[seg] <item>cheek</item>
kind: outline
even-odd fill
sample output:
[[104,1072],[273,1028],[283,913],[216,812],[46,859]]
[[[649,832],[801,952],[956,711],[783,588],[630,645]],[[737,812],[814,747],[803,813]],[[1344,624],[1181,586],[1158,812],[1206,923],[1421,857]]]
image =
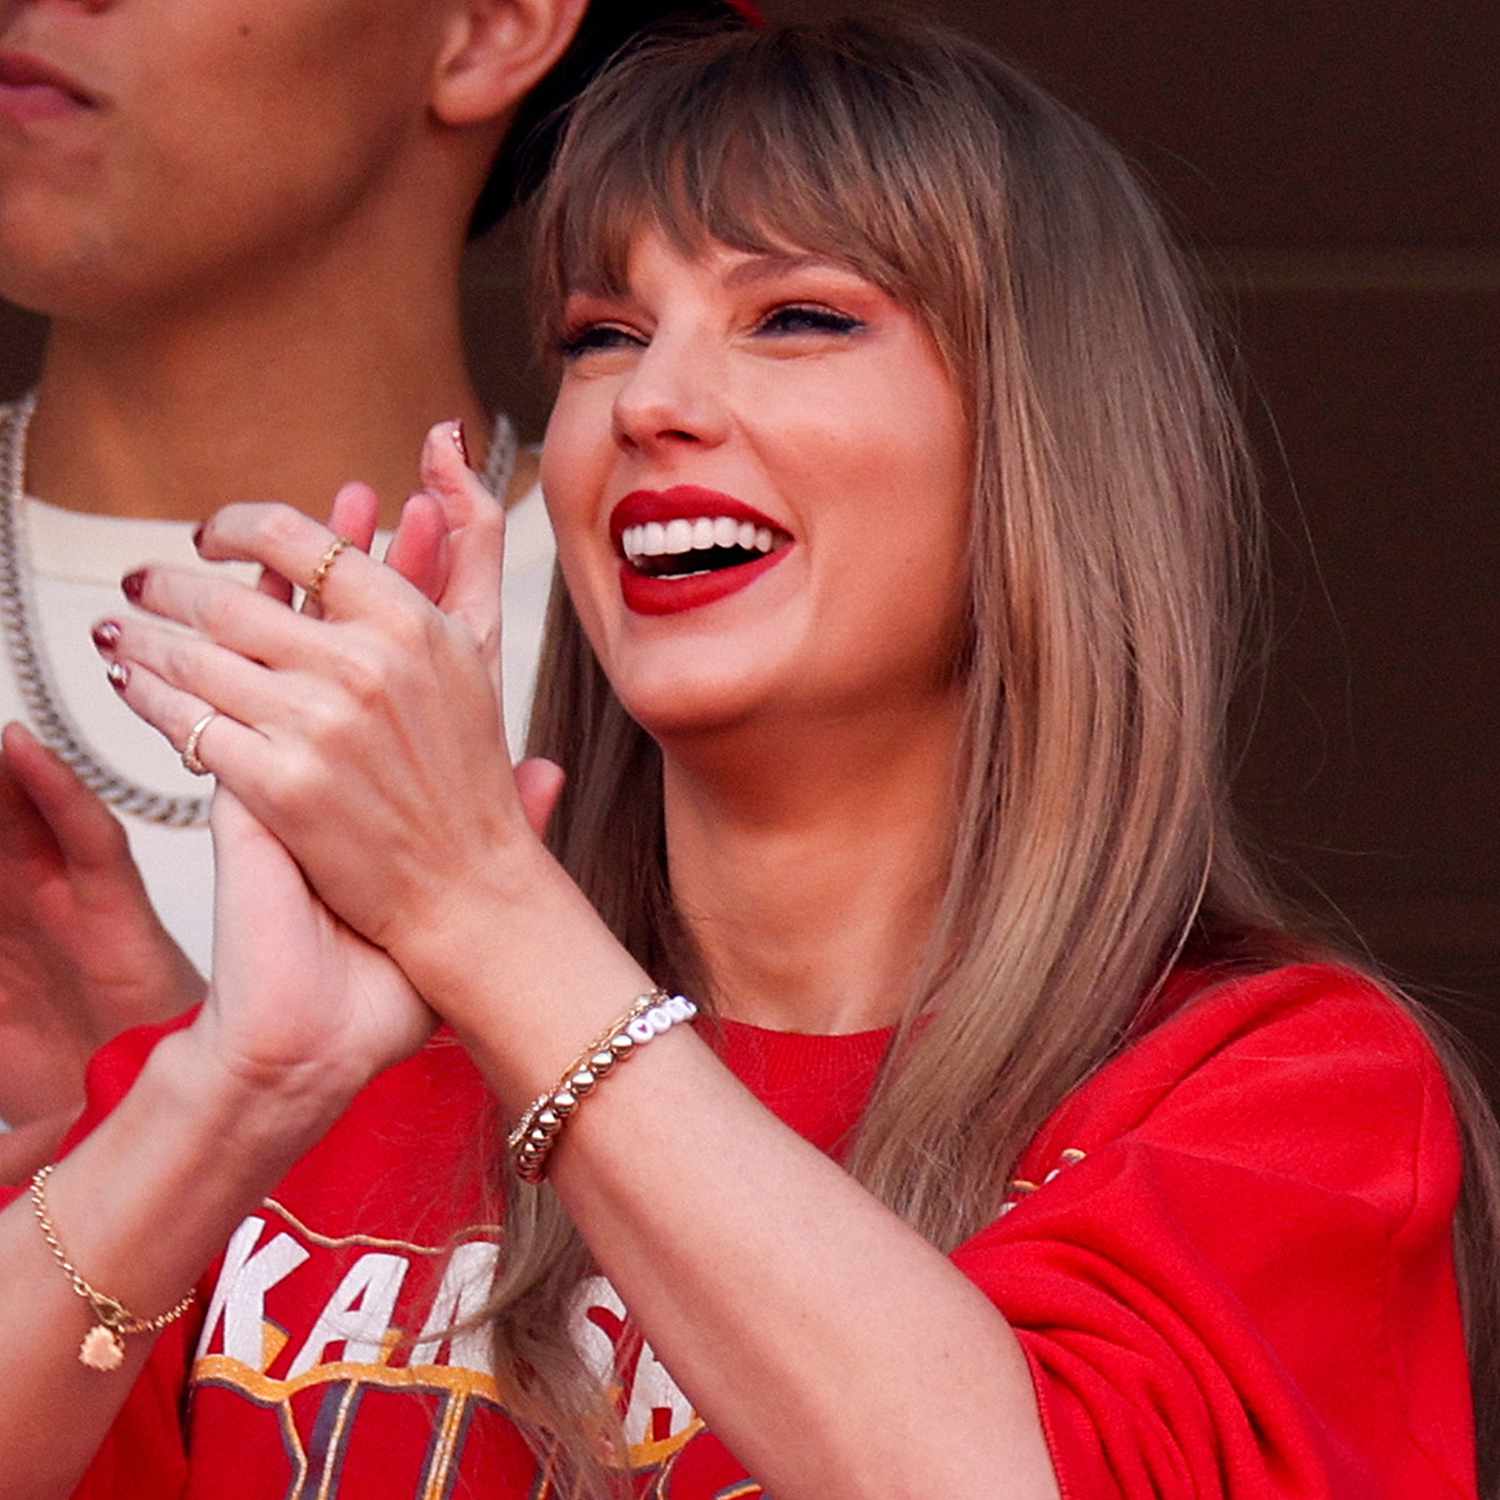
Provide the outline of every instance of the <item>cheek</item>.
[[[144,151],[168,179],[162,186],[203,189],[209,182],[225,216],[317,211],[323,196],[337,201],[360,185],[422,109],[427,39],[406,0],[391,4],[388,17],[379,6],[318,0],[295,0],[272,7],[183,6],[158,52],[157,100],[138,96],[131,105],[146,136]],[[403,35],[397,21],[402,17],[411,22]]]

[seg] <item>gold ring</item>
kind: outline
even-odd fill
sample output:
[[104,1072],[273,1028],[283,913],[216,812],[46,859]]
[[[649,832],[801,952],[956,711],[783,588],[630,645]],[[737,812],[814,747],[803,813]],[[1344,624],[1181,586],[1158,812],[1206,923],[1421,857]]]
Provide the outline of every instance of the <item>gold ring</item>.
[[321,603],[321,591],[340,553],[353,544],[351,539],[338,535],[328,546],[321,556],[304,590],[304,605]]
[[200,776],[212,774],[209,769],[198,756],[197,751],[202,736],[207,727],[218,715],[217,710],[209,710],[190,729],[181,753],[181,761],[185,769],[193,775]]

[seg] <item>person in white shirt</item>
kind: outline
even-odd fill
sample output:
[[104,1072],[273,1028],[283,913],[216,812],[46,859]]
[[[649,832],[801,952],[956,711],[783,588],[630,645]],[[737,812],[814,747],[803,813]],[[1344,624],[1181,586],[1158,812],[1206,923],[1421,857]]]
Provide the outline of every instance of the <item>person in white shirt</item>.
[[416,484],[421,436],[440,418],[462,421],[470,460],[511,509],[505,585],[507,723],[524,725],[553,553],[529,452],[517,457],[511,424],[487,410],[466,367],[459,317],[459,268],[468,235],[494,221],[546,163],[547,121],[606,56],[644,27],[678,15],[736,17],[740,8],[715,0],[617,5],[575,0],[293,0],[251,13],[227,0],[164,0],[153,6],[83,1],[8,7],[0,17],[0,295],[51,320],[37,389],[0,412],[0,723],[7,720],[0,780],[0,1119],[31,1128],[0,1138],[0,1158],[43,1160],[77,1104],[87,1054],[124,1026],[169,1015],[198,997],[209,950],[212,870],[206,815],[209,790],[100,686],[88,623],[120,605],[119,577],[143,556],[188,562],[196,523],[225,500],[275,497],[321,519],[339,483],[357,475],[371,487],[343,500],[343,529],[367,544],[374,525],[390,530]]

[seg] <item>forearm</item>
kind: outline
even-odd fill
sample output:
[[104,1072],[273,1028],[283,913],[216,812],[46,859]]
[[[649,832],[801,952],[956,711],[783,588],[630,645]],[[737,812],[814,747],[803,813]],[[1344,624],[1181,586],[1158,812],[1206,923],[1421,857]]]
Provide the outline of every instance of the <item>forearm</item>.
[[693,1036],[666,1037],[658,1054],[619,1072],[579,1111],[557,1153],[551,1178],[614,1286],[706,1423],[770,1493],[794,1500],[870,1500],[876,1497],[1054,1497],[1056,1491],[1021,1347],[999,1313],[954,1267],[822,1154],[773,1119]]
[[[760,1105],[693,1034],[679,1027],[594,1090],[560,1136],[549,1174],[597,1259],[662,1360],[711,1429],[771,1493],[793,1500],[945,1495],[1052,1497],[1057,1494],[1025,1358],[1005,1320],[948,1260]],[[556,1079],[562,1067],[646,982],[604,931],[581,922],[562,892],[554,902],[533,893],[526,930],[499,933],[467,1001],[450,990],[444,999],[468,1017],[466,1041],[511,1113]],[[472,960],[481,949],[467,942],[448,947]]]
[[[117,1109],[54,1171],[46,1186],[49,1213],[72,1264],[95,1286],[140,1316],[151,1317],[171,1307],[197,1279],[237,1223],[327,1126],[327,1106],[291,1096],[264,1110],[253,1107],[247,1092],[227,1088],[204,1066],[188,1033],[165,1038]],[[44,1242],[29,1199],[22,1197],[0,1214],[0,1377],[8,1396],[0,1408],[0,1445],[8,1497],[66,1497],[107,1433],[155,1341],[148,1333],[126,1338],[127,1362],[113,1373],[87,1369],[78,1360],[78,1348],[92,1317]]]

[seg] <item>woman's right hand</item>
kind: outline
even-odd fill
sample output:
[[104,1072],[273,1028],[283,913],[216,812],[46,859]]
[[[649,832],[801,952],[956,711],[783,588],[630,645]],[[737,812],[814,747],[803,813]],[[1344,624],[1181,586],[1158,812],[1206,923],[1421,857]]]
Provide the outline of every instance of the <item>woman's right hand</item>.
[[[419,1049],[438,1021],[385,952],[360,937],[319,899],[282,843],[222,784],[216,791],[212,814],[216,870],[215,944],[210,992],[190,1035],[230,1086],[320,1100],[330,1119],[368,1079]],[[489,567],[488,535],[473,525],[468,500],[426,462],[423,475],[433,490],[410,498],[385,557],[386,564],[444,610],[485,616],[498,612],[498,569]],[[329,527],[368,551],[375,527],[376,496],[363,485],[350,485],[336,496]],[[544,833],[561,788],[561,778],[531,766],[518,780],[522,814],[539,839]],[[261,590],[289,603],[292,591],[285,580],[266,574]],[[498,685],[498,650],[491,665]]]

